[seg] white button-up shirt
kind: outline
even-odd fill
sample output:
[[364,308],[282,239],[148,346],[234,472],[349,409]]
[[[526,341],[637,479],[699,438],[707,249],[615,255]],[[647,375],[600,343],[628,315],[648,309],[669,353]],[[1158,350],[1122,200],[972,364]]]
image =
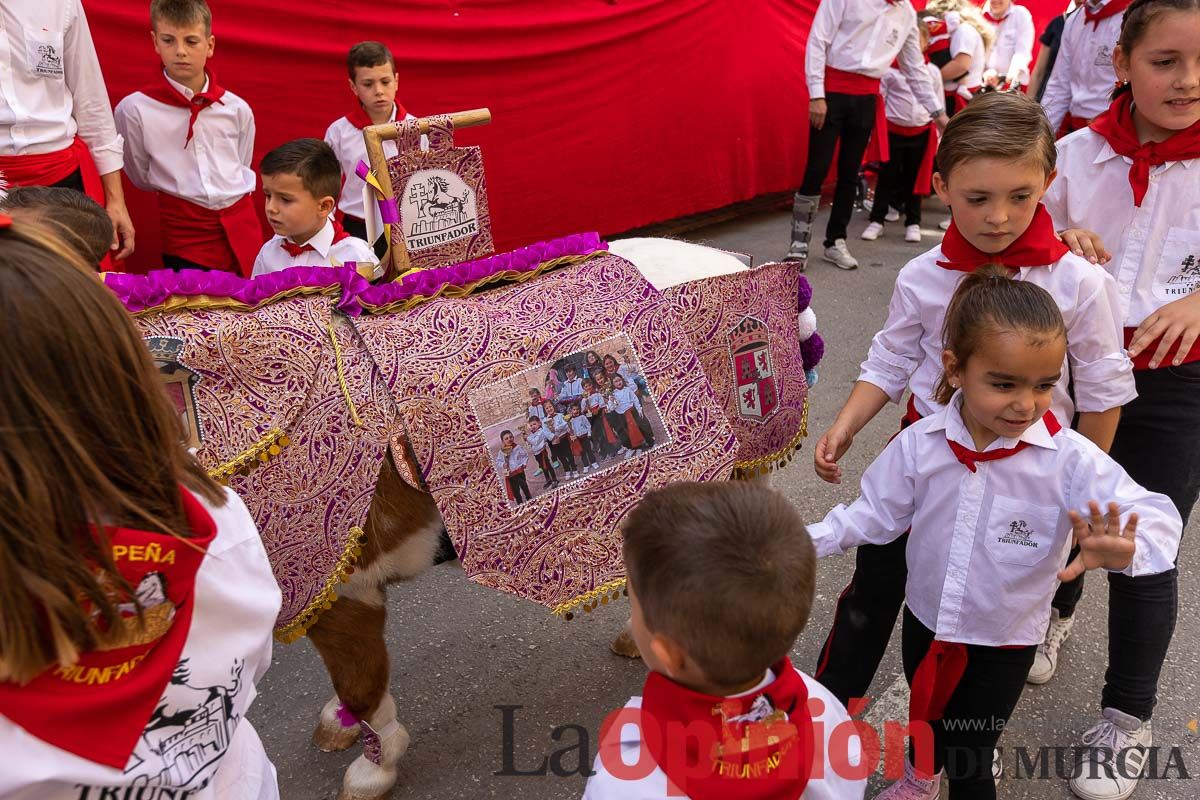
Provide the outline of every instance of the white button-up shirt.
[[306,250],[295,256],[290,255],[281,244],[286,238],[277,234],[264,244],[255,260],[252,277],[278,271],[297,266],[340,266],[348,262],[359,264],[376,264],[378,260],[370,246],[362,240],[352,236],[333,243],[334,231],[332,221],[327,220],[326,225],[306,243],[312,245],[313,250]]
[[1118,503],[1123,524],[1133,511],[1139,515],[1134,559],[1122,573],[1135,577],[1167,571],[1173,567],[1183,526],[1179,514],[1168,497],[1142,488],[1114,461],[1083,436],[1067,429],[1052,437],[1041,419],[1016,439],[999,438],[986,449],[1013,448],[1021,440],[1031,445],[1010,457],[978,462],[975,473],[959,462],[948,441],[976,450],[960,413],[961,389],[944,410],[911,426],[898,435],[863,474],[861,496],[848,506],[838,505],[821,522],[808,527],[819,556],[842,553],[857,545],[891,543],[908,529],[906,603],[917,618],[941,640],[990,646],[1041,644],[1048,625],[1051,599],[1058,585],[1056,574],[1065,564],[1073,539],[1068,509],[1087,514],[1087,502]]
[[972,58],[966,75],[959,80],[944,80],[945,93],[954,93],[961,87],[965,89],[975,89],[982,84],[982,75],[986,67],[986,50],[982,36],[974,26],[960,19],[958,15],[952,13],[946,15],[947,28],[951,31],[950,44],[950,51],[952,58],[965,53]]
[[1113,50],[1118,40],[1123,15],[1118,13],[1098,21],[1097,26],[1087,22],[1082,8],[1066,18],[1058,53],[1053,69],[1048,79],[1041,103],[1053,130],[1057,130],[1067,113],[1090,120],[1101,113],[1110,105],[1110,97],[1116,78],[1111,59]]
[[1136,327],[1157,309],[1200,289],[1200,159],[1171,162],[1151,168],[1148,189],[1140,207],[1135,205],[1129,179],[1131,160],[1116,154],[1104,139],[1089,128],[1074,133],[1058,141],[1058,175],[1043,199],[1057,229],[1084,228],[1096,232],[1114,257],[1104,267],[1117,281],[1120,319],[1125,327]]
[[1029,84],[1029,67],[1032,60],[1032,50],[1035,37],[1035,25],[1030,11],[1026,7],[1013,3],[1008,12],[998,23],[994,23],[996,30],[996,40],[987,60],[987,67],[997,73],[1001,79],[1015,80],[1024,85]]
[[[1061,309],[1067,328],[1068,347],[1065,365],[1074,384],[1074,403],[1067,391],[1068,376],[1065,372],[1053,391],[1052,410],[1068,426],[1075,412],[1099,412],[1124,405],[1136,396],[1131,362],[1123,350],[1123,333],[1119,322],[1116,284],[1103,269],[1069,253],[1053,265],[1020,268],[1014,279],[1028,280],[1048,291]],[[946,259],[939,246],[909,262],[897,276],[886,323],[874,337],[858,379],[880,387],[893,402],[898,402],[906,386],[911,389],[917,410],[925,417],[940,408],[931,396],[942,372],[942,332],[947,306],[965,273],[939,267],[936,262]]]
[[[255,133],[254,113],[242,98],[226,90],[219,101],[203,109],[196,118],[192,139],[186,144],[190,109],[165,104],[138,91],[124,98],[115,109],[116,125],[125,139],[125,174],[140,189],[167,193],[212,210],[226,208],[254,190],[257,176],[251,166]],[[167,81],[190,100],[196,93],[168,77]],[[208,88],[207,79],[202,91]]]
[[[884,76],[881,82],[881,89],[885,102],[885,116],[889,122],[908,127],[918,127],[926,125],[932,121],[932,115],[918,100],[900,69],[891,68]],[[935,95],[941,97],[944,93],[943,83],[940,70],[936,65],[927,63],[925,67],[930,79]]]
[[[364,182],[356,173],[357,164],[361,161],[369,163],[362,131],[343,116],[331,124],[327,130],[324,139],[334,151],[341,167],[344,182],[337,207],[344,213],[362,219],[366,218],[363,197]],[[384,156],[390,159],[398,154],[395,140],[383,141]],[[373,208],[378,230],[384,230],[378,206]],[[389,122],[396,121],[396,108],[394,104]],[[422,136],[422,146],[427,148],[427,138]],[[414,119],[413,114],[406,114],[405,120]]]
[[77,134],[86,143],[101,176],[122,169],[122,141],[115,127],[111,107],[87,20],[79,0],[4,0],[0,5],[0,155],[48,154],[69,147]]
[[821,0],[811,26],[806,48],[806,79],[811,99],[825,98],[825,66],[881,79],[894,60],[898,61],[919,100],[932,115],[943,105],[942,99],[935,96],[929,81],[920,47],[915,12],[911,5],[903,0],[892,3],[881,0]]

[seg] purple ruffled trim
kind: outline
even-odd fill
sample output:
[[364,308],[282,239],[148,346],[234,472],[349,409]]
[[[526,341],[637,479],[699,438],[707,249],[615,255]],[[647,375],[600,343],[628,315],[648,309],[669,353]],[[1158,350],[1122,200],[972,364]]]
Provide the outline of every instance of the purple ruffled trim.
[[822,360],[825,350],[825,345],[822,338],[818,332],[814,332],[808,339],[800,343],[800,347],[803,365],[806,371],[814,368]]
[[368,287],[357,298],[364,306],[379,307],[421,296],[431,297],[447,284],[458,286],[473,283],[500,272],[528,272],[547,261],[565,256],[584,255],[600,250],[607,250],[607,245],[596,232],[576,234],[535,244],[509,252],[445,267],[418,271],[407,274],[400,281]]
[[801,314],[808,308],[811,302],[812,294],[812,290],[811,286],[805,277],[801,275],[798,281],[798,310]]
[[132,314],[164,304],[173,296],[189,297],[202,295],[232,299],[249,306],[255,306],[277,295],[301,287],[321,288],[340,287],[337,308],[352,316],[361,312],[356,297],[371,285],[357,273],[353,262],[340,267],[295,267],[249,279],[229,273],[198,270],[159,270],[143,275],[116,273],[105,273],[105,283]]
[[340,703],[336,710],[336,715],[342,727],[351,727],[360,723],[361,719],[346,707],[344,703]]

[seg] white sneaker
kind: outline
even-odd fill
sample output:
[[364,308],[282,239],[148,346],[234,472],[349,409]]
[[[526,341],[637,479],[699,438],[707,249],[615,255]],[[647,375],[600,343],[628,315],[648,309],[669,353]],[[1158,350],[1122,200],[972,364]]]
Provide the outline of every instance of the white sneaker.
[[881,234],[884,226],[880,223],[872,221],[868,225],[863,231],[860,236],[861,240],[872,241],[877,240]]
[[911,764],[906,760],[904,770],[904,777],[889,786],[876,796],[876,800],[938,800],[940,793],[941,773],[928,780],[923,780],[917,777]]
[[1058,609],[1052,609],[1049,624],[1044,642],[1038,646],[1034,661],[1027,677],[1027,683],[1039,685],[1049,682],[1055,674],[1060,649],[1070,634],[1073,624],[1073,617],[1061,620]]
[[920,225],[906,225],[904,238],[906,242],[921,242],[921,232]]
[[635,454],[636,453],[632,450],[626,450],[624,454],[624,459],[628,459],[632,458]]
[[1123,800],[1133,793],[1145,767],[1149,749],[1153,745],[1151,723],[1123,713],[1114,708],[1103,708],[1100,722],[1085,733],[1082,741],[1086,748],[1069,783],[1071,791],[1084,800]]
[[847,248],[845,239],[837,239],[832,246],[825,248],[824,255],[824,260],[832,263],[840,269],[851,270],[858,268],[858,262],[849,252]]
[[952,219],[948,218],[939,223],[938,227],[943,231],[947,231],[950,226],[951,220]]
[[885,221],[892,222],[899,221],[900,217],[900,212],[894,208],[889,207],[885,215]]

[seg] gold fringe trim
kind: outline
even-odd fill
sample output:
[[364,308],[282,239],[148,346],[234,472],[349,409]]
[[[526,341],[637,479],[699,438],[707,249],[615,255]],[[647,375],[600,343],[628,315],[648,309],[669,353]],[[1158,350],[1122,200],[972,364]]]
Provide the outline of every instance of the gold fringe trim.
[[278,456],[282,448],[288,446],[291,442],[290,438],[278,428],[272,428],[266,434],[247,450],[233,459],[215,468],[208,471],[210,477],[225,485],[234,474],[247,475],[259,466],[268,463],[272,457]]
[[291,643],[304,636],[307,632],[318,620],[322,612],[330,608],[337,599],[336,585],[348,581],[367,539],[363,528],[356,526],[350,529],[350,535],[345,547],[324,587],[299,615],[286,625],[275,630],[274,635],[277,640],[283,643]]
[[569,621],[573,619],[577,610],[581,607],[583,611],[590,613],[601,605],[607,605],[610,601],[616,601],[623,595],[627,595],[625,578],[620,578],[604,583],[599,587],[554,607],[553,614]]
[[285,298],[307,294],[320,294],[331,295],[340,291],[340,285],[323,287],[300,286],[281,292],[253,305],[246,304],[231,298],[204,295],[188,296],[171,296],[162,303],[130,314],[136,318],[149,314],[182,309],[200,310],[213,309],[230,309],[251,311]]
[[562,256],[539,264],[535,269],[528,271],[503,271],[492,274],[470,284],[460,285],[445,284],[434,294],[429,296],[417,295],[404,300],[379,306],[362,305],[366,313],[376,314],[407,310],[429,301],[441,298],[455,298],[468,295],[484,287],[506,281],[521,283],[531,280],[547,272],[562,266],[582,263],[597,256],[608,255],[608,250],[597,250],[587,254]]
[[353,401],[344,372],[341,348],[336,336],[332,315],[327,326],[328,334],[334,350],[338,380],[344,399],[349,410],[353,421],[356,427],[362,428],[363,424]]
[[800,430],[784,448],[776,452],[753,460],[735,462],[733,474],[734,479],[744,480],[751,479],[760,475],[765,475],[776,469],[784,467],[791,461],[802,442],[808,435],[808,426],[809,400],[806,395],[803,406]]

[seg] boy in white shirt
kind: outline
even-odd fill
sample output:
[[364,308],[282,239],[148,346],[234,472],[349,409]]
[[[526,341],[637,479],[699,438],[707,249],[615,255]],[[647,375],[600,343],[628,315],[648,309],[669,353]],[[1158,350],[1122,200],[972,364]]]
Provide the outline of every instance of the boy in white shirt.
[[[396,99],[398,80],[393,56],[385,45],[376,41],[364,41],[353,46],[348,53],[347,62],[350,88],[355,97],[355,106],[351,112],[332,123],[327,130],[324,139],[335,152],[345,177],[337,207],[343,214],[342,223],[347,233],[367,241],[366,213],[363,198],[363,181],[356,173],[357,163],[368,161],[362,130],[369,126],[415,118]],[[390,158],[397,154],[395,141],[388,141],[383,144],[385,155]],[[375,216],[376,230],[383,231],[383,220],[376,206],[369,211]],[[375,253],[382,258],[388,243],[381,239],[375,243]]]
[[81,0],[5,0],[0,6],[0,73],[6,77],[0,81],[0,169],[10,186],[61,186],[83,191],[106,208],[115,228],[112,248],[114,257],[121,260],[134,252],[134,227],[126,208],[121,179],[123,162],[121,137],[116,130],[105,84]]
[[850,720],[844,706],[821,685],[793,667],[787,654],[808,621],[816,581],[813,548],[797,511],[782,495],[758,484],[746,482],[675,483],[649,493],[629,515],[622,527],[633,637],[650,672],[641,694],[605,720],[593,775],[587,783],[583,800],[694,798],[804,798],[808,800],[861,800],[866,787],[866,777],[849,777],[847,766],[861,764],[860,738],[832,735]]
[[532,499],[525,473],[529,458],[527,451],[515,442],[515,438],[512,430],[503,430],[501,434],[501,451],[495,456],[495,466],[499,474],[504,477],[506,489],[509,499],[519,504],[523,502],[522,495],[525,501]]
[[1010,0],[989,0],[983,18],[996,28],[996,40],[987,58],[987,68],[984,74],[984,83],[1004,89],[1015,89],[1029,84],[1035,28],[1031,12],[1025,7]]
[[824,239],[824,259],[847,271],[859,265],[846,246],[847,226],[851,218],[861,162],[873,132],[882,142],[887,138],[878,83],[893,62],[897,61],[922,104],[941,128],[947,121],[926,73],[918,39],[916,13],[909,3],[890,0],[822,0],[811,25],[806,52],[806,80],[810,98],[809,116],[810,130],[806,171],[801,186],[794,195],[791,244],[783,260],[807,262],[812,223],[818,209],[822,184],[830,168],[835,149],[838,153],[837,186]]
[[1082,12],[1069,15],[1066,19],[1056,61],[1048,79],[1041,103],[1052,127],[1060,136],[1087,126],[1090,121],[1108,108],[1111,92],[1116,82],[1116,74],[1112,64],[1112,55],[1120,34],[1123,13],[1132,0],[1108,0],[1108,2],[1087,2],[1082,7]]
[[245,100],[219,86],[208,64],[216,43],[211,31],[211,12],[205,0],[155,0],[151,4],[152,41],[162,64],[155,81],[121,100],[115,111],[116,125],[124,137],[126,171],[134,186],[157,195],[163,241],[163,266],[172,269],[195,268],[234,272],[249,277],[263,234],[251,197],[257,179],[251,166],[255,132],[254,114]]
[[276,235],[263,245],[255,261],[253,272],[254,277],[296,266],[341,266],[352,262],[363,272],[378,277],[378,264],[374,254],[365,241],[348,235],[332,218],[336,198],[341,186],[341,174],[336,157],[330,147],[320,139],[306,138],[289,142],[265,154],[260,165],[268,221]]

